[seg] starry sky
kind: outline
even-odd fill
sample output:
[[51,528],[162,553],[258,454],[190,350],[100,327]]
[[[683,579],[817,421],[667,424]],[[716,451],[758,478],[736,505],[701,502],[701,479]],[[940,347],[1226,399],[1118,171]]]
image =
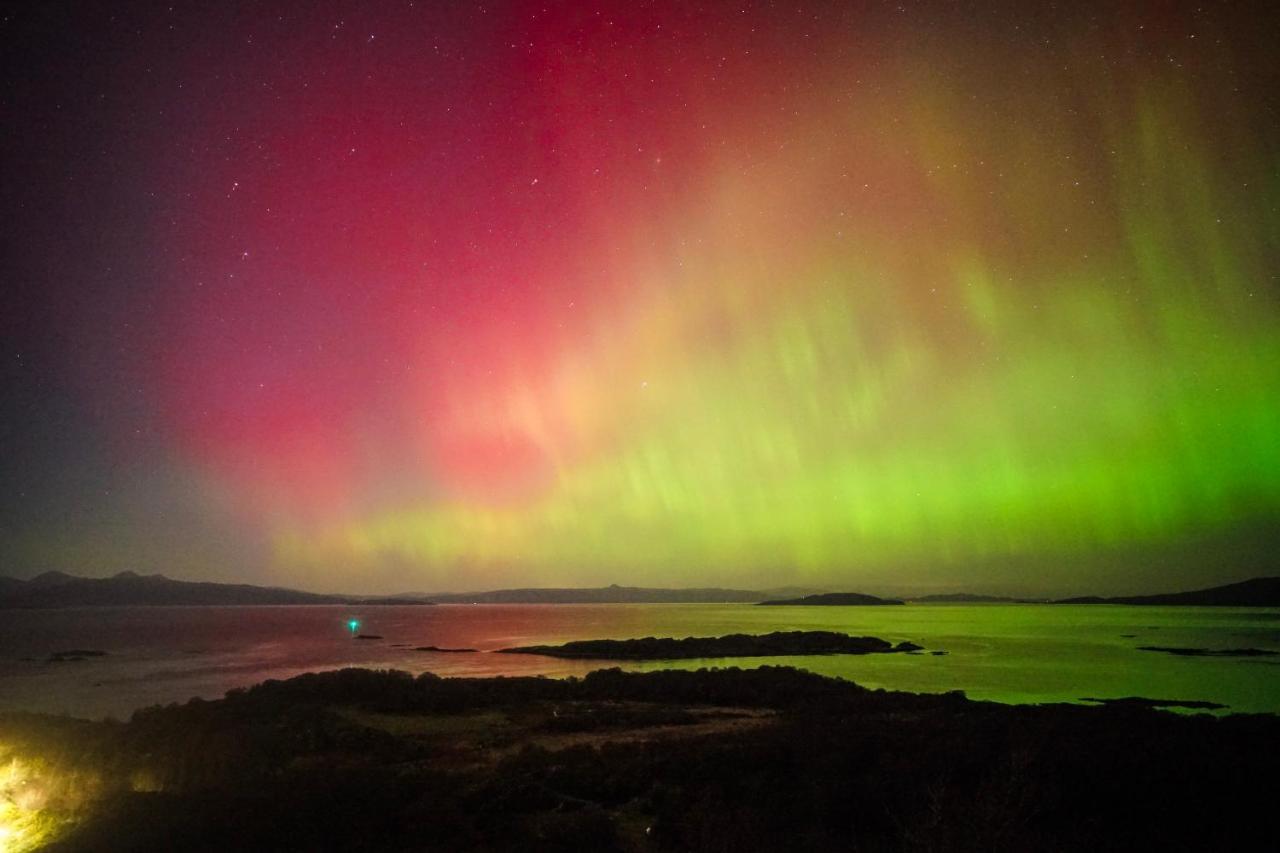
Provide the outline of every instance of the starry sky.
[[0,402],[0,573],[136,571],[357,592],[608,584],[1054,593],[1161,591],[1275,573],[1280,510],[1280,139],[1277,21],[1264,4],[956,3],[322,2],[308,3],[39,3],[3,12],[3,398]]

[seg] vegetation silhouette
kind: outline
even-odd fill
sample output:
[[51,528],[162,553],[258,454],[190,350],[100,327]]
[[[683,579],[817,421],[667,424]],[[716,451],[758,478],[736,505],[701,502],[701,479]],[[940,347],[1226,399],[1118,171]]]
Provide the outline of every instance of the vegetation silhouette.
[[788,668],[639,672],[600,670],[580,679],[514,678],[452,679],[390,671],[347,670],[307,675],[233,692],[224,699],[145,709],[123,724],[31,715],[0,715],[0,741],[40,758],[52,773],[81,780],[94,794],[73,814],[74,830],[50,844],[49,850],[708,850],[1027,850],[1242,849],[1271,836],[1272,775],[1280,757],[1280,719],[1270,715],[1192,716],[1149,709],[1140,701],[1103,706],[1009,706],[968,700],[961,694],[919,695],[878,691]]

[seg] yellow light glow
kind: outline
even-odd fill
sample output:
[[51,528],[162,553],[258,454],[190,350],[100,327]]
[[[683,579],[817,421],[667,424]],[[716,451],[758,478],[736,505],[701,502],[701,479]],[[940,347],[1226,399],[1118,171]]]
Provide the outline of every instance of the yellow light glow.
[[45,781],[38,777],[32,764],[11,756],[8,761],[0,765],[0,853],[25,853],[39,848],[52,839],[48,830],[50,823],[43,810],[47,801]]

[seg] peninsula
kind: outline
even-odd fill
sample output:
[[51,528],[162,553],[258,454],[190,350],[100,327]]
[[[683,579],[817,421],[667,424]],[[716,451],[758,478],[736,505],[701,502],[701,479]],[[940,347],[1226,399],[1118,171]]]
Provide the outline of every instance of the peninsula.
[[1053,602],[1059,604],[1115,604],[1134,605],[1280,607],[1280,577],[1272,576],[1255,578],[1241,582],[1191,591],[1148,595],[1111,597],[1086,596],[1063,599]]

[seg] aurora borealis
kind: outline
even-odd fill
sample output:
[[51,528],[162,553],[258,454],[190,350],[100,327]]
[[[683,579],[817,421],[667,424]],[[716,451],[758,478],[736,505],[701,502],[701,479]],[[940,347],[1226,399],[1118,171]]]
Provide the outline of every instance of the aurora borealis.
[[4,143],[6,178],[5,425],[4,570],[164,571],[170,574],[362,591],[621,584],[1123,592],[1205,585],[1264,573],[1280,509],[1280,133],[1275,28],[1263,5],[1031,8],[1031,4],[714,4],[356,3],[51,6],[8,17],[5,106],[23,130]]

